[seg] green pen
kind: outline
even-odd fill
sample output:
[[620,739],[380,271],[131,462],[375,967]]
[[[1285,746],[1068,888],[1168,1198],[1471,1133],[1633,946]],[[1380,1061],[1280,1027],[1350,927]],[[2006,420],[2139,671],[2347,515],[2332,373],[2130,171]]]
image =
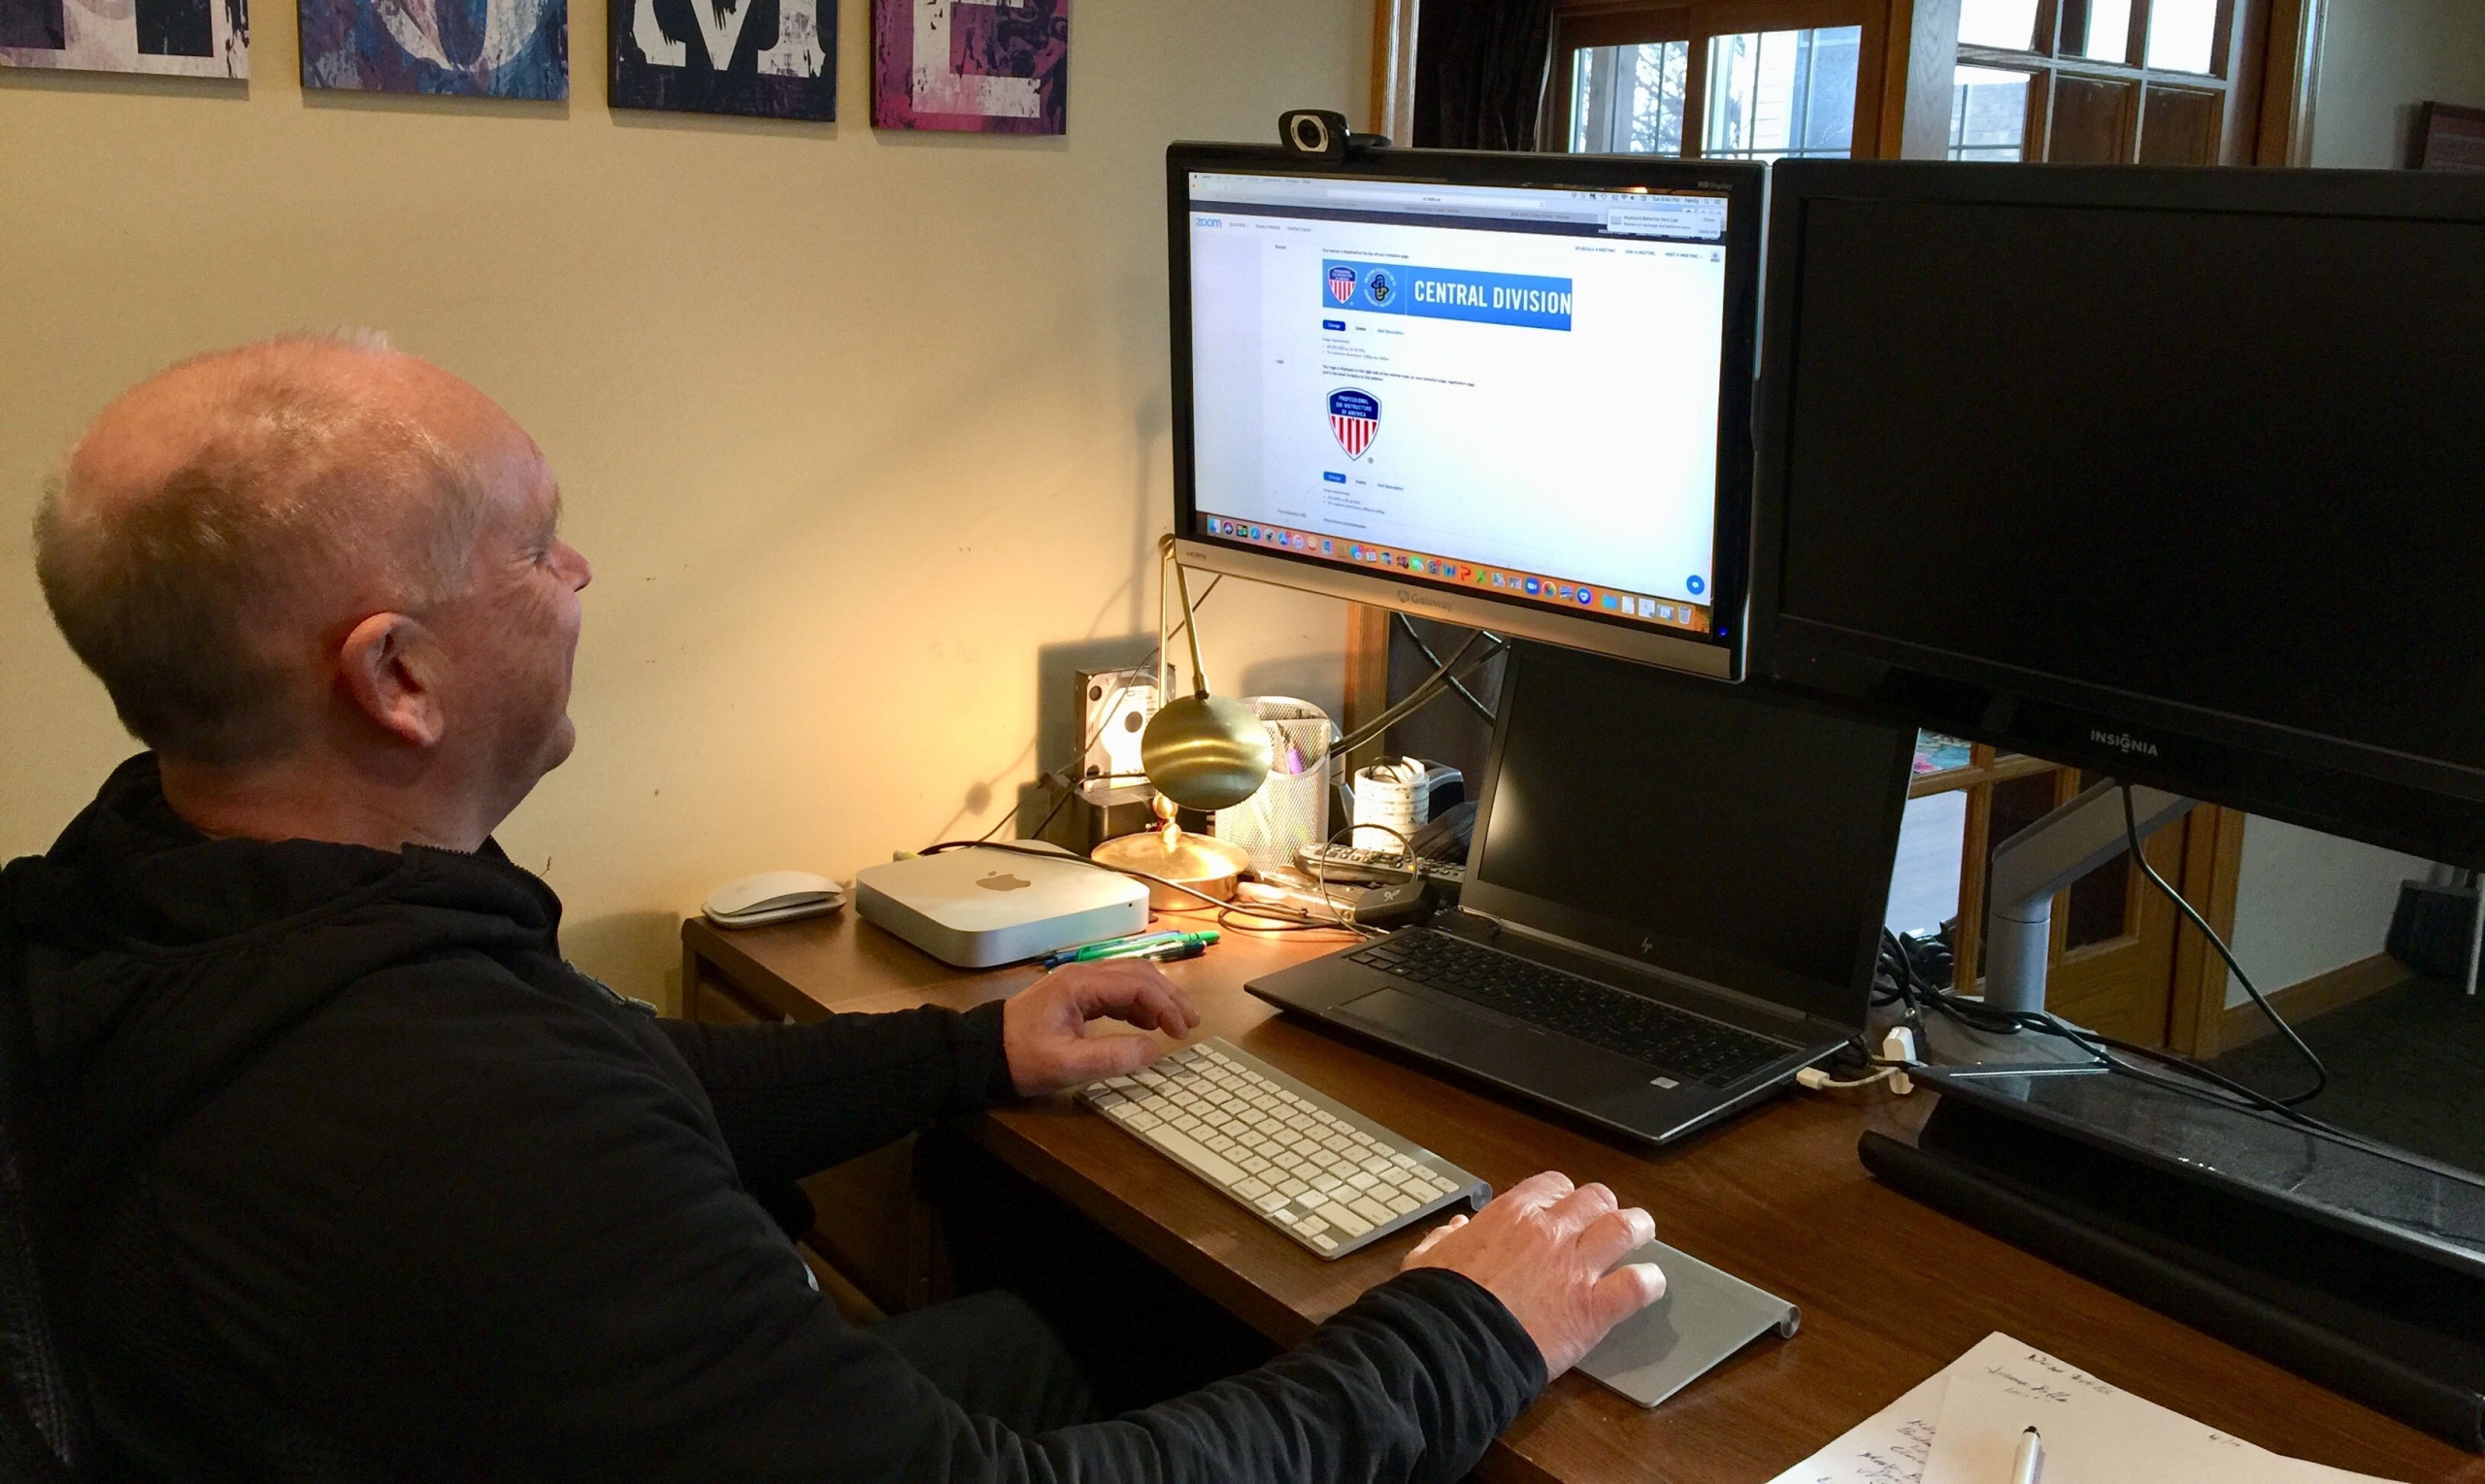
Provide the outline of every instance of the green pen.
[[1093,950],[1081,950],[1081,956],[1073,962],[1091,962],[1150,954],[1162,950],[1190,947],[1202,949],[1219,940],[1221,935],[1213,929],[1195,932],[1179,932],[1163,935],[1152,940],[1102,945]]
[[1076,962],[1082,962],[1126,949],[1141,948],[1174,941],[1183,936],[1178,932],[1169,930],[1130,936],[1091,943],[1076,948],[1060,950],[1047,956],[1044,961],[1044,967],[1049,969]]

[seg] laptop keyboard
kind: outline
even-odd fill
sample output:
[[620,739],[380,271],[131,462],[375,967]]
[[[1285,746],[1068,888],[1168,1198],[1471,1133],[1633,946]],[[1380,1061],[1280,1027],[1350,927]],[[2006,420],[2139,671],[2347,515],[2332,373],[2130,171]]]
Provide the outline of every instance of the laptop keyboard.
[[1511,955],[1433,932],[1402,932],[1348,955],[1358,962],[1654,1066],[1679,1077],[1719,1087],[1729,1086],[1796,1049],[1790,1045]]

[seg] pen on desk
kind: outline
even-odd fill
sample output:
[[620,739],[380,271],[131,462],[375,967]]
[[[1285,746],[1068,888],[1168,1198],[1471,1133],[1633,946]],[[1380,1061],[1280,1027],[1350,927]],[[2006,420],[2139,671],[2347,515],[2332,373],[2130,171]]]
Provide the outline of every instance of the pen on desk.
[[2020,1438],[2011,1475],[2011,1484],[2040,1484],[2043,1468],[2043,1450],[2040,1435],[2036,1428],[2028,1427]]
[[1162,931],[1128,936],[1060,950],[1045,956],[1042,965],[1047,970],[1071,963],[1089,961],[1115,952],[1138,949],[1176,940],[1182,935],[1175,931]]
[[1137,957],[1160,964],[1198,958],[1205,954],[1207,943],[1190,941],[1162,944],[1144,949],[1136,954],[1119,956]]
[[1221,936],[1217,930],[1210,929],[1194,932],[1167,931],[1104,941],[1049,955],[1042,963],[1047,971],[1073,963],[1091,962],[1113,958],[1144,955],[1155,949],[1189,944],[1204,948],[1218,941]]

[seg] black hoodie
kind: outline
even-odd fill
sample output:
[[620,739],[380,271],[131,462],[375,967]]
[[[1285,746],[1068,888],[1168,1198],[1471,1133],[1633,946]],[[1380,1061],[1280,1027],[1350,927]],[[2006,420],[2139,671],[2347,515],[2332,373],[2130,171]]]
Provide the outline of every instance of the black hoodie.
[[65,1305],[104,1435],[130,1474],[165,1479],[999,1480],[1434,1480],[1459,1477],[1543,1383],[1541,1362],[1523,1328],[1479,1286],[1438,1269],[1400,1275],[1264,1369],[1117,1420],[1024,1438],[953,1406],[894,1352],[827,1305],[761,1199],[806,1173],[1010,1095],[997,1007],[842,1016],[809,1026],[709,1027],[660,1020],[562,962],[552,891],[500,854],[205,839],[173,812],[147,755],[123,765],[47,856],[15,861],[0,879],[0,949],[35,1044],[31,1081],[50,1124],[46,1215],[68,1265]]

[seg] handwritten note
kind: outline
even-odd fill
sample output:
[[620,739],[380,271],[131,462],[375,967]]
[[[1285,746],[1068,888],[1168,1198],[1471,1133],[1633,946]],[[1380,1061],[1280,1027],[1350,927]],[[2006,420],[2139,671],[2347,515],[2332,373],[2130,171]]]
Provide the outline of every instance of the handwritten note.
[[2043,1440],[2046,1484],[2303,1484],[2342,1478],[2336,1471],[2284,1458],[2128,1393],[2041,1351],[1996,1333],[1949,1369],[1937,1435],[1919,1484],[1989,1484],[2008,1477],[2022,1432],[2035,1426]]
[[2367,1476],[2281,1457],[2132,1395],[2043,1352],[1998,1333],[1771,1484],[1992,1484],[2007,1478],[2022,1430],[2035,1425],[2045,1442],[2045,1484],[2384,1484]]
[[1947,1371],[1935,1374],[1805,1462],[1778,1476],[1772,1484],[1920,1484],[1933,1445],[1948,1380]]

